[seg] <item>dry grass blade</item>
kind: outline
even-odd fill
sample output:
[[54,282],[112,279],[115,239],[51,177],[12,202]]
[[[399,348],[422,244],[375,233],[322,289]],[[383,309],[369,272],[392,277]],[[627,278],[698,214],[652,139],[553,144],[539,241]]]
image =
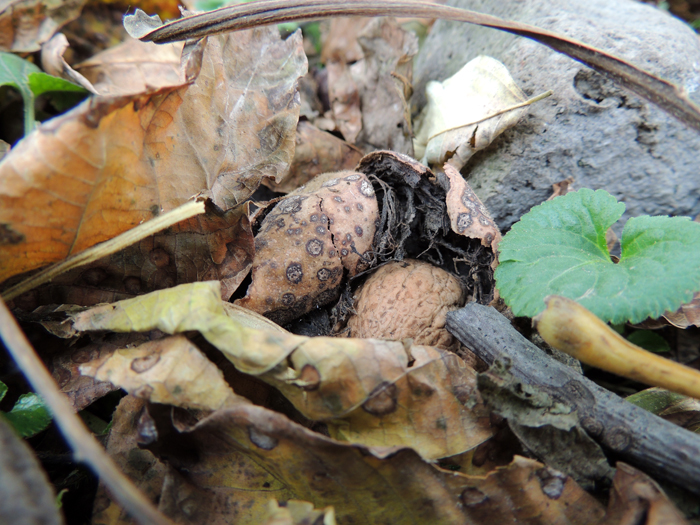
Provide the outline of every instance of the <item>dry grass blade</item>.
[[75,413],[67,400],[61,392],[17,324],[4,302],[0,298],[0,336],[8,351],[25,375],[36,392],[40,394],[56,419],[60,429],[78,460],[85,461],[106,485],[114,497],[137,522],[143,525],[169,525],[173,523],[160,513],[116,466]]
[[5,301],[9,301],[30,290],[55,278],[65,272],[90,263],[117,252],[145,238],[171,226],[194,216],[204,213],[205,209],[204,202],[200,201],[191,201],[183,205],[127,231],[109,240],[91,247],[43,270],[3,292],[1,296]]
[[682,90],[673,84],[646,72],[628,62],[598,49],[556,33],[525,24],[504,20],[497,17],[428,2],[407,0],[400,1],[338,0],[308,0],[297,2],[285,0],[263,0],[237,5],[195,15],[162,25],[159,20],[147,16],[140,11],[126,17],[124,23],[131,36],[142,40],[163,43],[199,38],[216,33],[246,29],[263,25],[341,16],[408,16],[422,18],[438,18],[466,22],[505,31],[534,40],[571,57],[607,76],[617,83],[655,104],[687,125],[700,131],[700,109],[686,97]]

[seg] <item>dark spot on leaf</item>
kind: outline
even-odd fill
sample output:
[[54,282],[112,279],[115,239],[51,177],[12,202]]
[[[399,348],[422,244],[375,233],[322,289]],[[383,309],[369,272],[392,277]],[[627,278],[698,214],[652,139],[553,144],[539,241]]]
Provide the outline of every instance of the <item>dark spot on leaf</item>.
[[273,450],[278,444],[278,440],[261,432],[251,425],[248,429],[249,437],[250,441],[258,447],[264,450]]
[[141,279],[134,276],[130,276],[125,278],[123,282],[124,286],[126,292],[133,295],[139,294],[141,291]]
[[343,201],[343,199],[339,196],[334,196],[333,199],[335,202],[342,203]]
[[331,271],[326,268],[321,268],[323,269],[318,270],[317,275],[318,280],[322,281],[326,281],[331,275]]
[[341,256],[345,257],[346,256],[350,253],[349,252],[347,249],[343,248],[342,250],[341,248]]
[[158,268],[162,268],[170,264],[170,256],[166,251],[161,248],[156,248],[150,252],[149,257],[150,261]]
[[325,235],[326,231],[326,230],[323,226],[319,226],[316,228],[316,232],[320,235]]
[[131,362],[130,368],[135,372],[140,374],[150,369],[158,363],[160,359],[160,354],[155,353],[150,355],[142,357],[136,358]]
[[535,471],[535,473],[540,483],[541,488],[544,494],[550,499],[556,500],[562,495],[565,485],[567,479],[566,475],[554,469],[547,467]]
[[25,236],[11,228],[9,224],[2,223],[4,224],[0,224],[0,246],[4,245],[8,245],[19,244],[25,240]]
[[301,264],[297,263],[292,263],[287,266],[286,272],[286,276],[289,281],[294,284],[298,284],[302,281],[303,277],[303,272]]
[[463,490],[460,496],[461,500],[464,506],[470,507],[482,504],[488,500],[488,496],[478,489],[470,487]]
[[358,174],[354,174],[352,175],[346,176],[344,180],[349,181],[356,181],[360,179],[360,175]]
[[356,207],[358,211],[363,211],[364,208],[362,204],[357,202]]
[[289,306],[293,305],[296,299],[295,295],[291,293],[285,293],[282,297],[282,302],[285,306]]
[[108,276],[107,271],[102,268],[91,268],[83,272],[81,276],[83,281],[87,284],[91,286],[96,286],[105,280]]
[[386,415],[395,411],[397,407],[397,389],[395,385],[387,382],[383,382],[374,388],[362,406],[365,411],[373,415],[378,416]]
[[319,371],[314,366],[310,364],[306,364],[302,369],[298,381],[301,388],[306,391],[313,391],[318,389],[321,381],[321,377]]
[[355,227],[355,233],[360,237],[364,236],[363,235],[363,230],[359,225]]
[[317,214],[312,214],[310,217],[310,221],[313,222],[317,222],[319,218]]
[[306,251],[312,256],[317,256],[321,254],[324,247],[324,243],[320,240],[315,238],[308,241],[306,245]]
[[460,233],[467,229],[472,223],[472,219],[470,214],[465,212],[460,214],[457,219],[457,228]]
[[351,210],[350,206],[346,206],[345,205],[344,210],[346,213],[350,213],[351,211]]

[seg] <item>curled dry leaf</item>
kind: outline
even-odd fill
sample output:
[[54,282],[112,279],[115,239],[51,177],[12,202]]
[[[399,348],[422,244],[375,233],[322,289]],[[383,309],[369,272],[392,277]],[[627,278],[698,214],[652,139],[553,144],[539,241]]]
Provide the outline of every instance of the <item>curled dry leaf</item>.
[[199,52],[188,55],[186,67],[199,72],[192,84],[160,89],[154,93],[119,97],[99,97],[88,100],[70,112],[43,125],[18,144],[0,163],[0,282],[13,275],[55,262],[122,232],[165,210],[173,209],[198,193],[209,190],[215,204],[226,211],[249,197],[264,176],[280,180],[291,162],[299,107],[296,80],[307,71],[300,33],[281,41],[276,28],[265,28],[206,39],[198,44]]
[[238,397],[224,380],[222,372],[212,363],[185,336],[175,336],[145,343],[133,348],[125,348],[116,350],[108,357],[89,362],[80,366],[80,373],[100,381],[108,381],[135,396],[152,402],[202,410],[214,410],[240,402],[248,402],[244,398]]
[[178,223],[168,229],[146,238],[118,252],[54,278],[52,282],[24,294],[14,303],[31,312],[37,305],[64,303],[86,306],[125,299],[156,290],[179,285],[184,283],[217,279],[221,282],[223,298],[228,299],[238,287],[252,266],[254,253],[254,242],[246,204],[224,212],[215,206],[210,200],[205,200],[205,214]]
[[441,83],[432,81],[426,85],[427,104],[416,124],[416,136],[414,140],[415,155],[426,165],[441,166],[448,161],[459,170],[475,152],[487,146],[502,132],[515,124],[528,110],[523,106],[526,101],[525,95],[515,83],[504,65],[491,57],[479,56],[468,63],[453,76]]
[[357,148],[327,132],[320,130],[306,121],[300,121],[297,127],[296,144],[294,159],[289,174],[281,184],[274,184],[267,180],[263,182],[274,191],[285,193],[292,192],[320,174],[354,169],[362,157],[362,153]]
[[185,285],[81,312],[74,317],[75,330],[147,331],[157,328],[166,333],[178,333],[197,329],[240,370],[256,376],[280,390],[305,417],[314,420],[325,420],[338,428],[336,435],[354,442],[385,446],[410,445],[426,457],[435,458],[460,453],[481,443],[491,435],[488,418],[477,398],[473,409],[467,409],[465,405],[474,393],[475,373],[455,355],[435,348],[415,346],[407,349],[399,342],[323,337],[307,338],[289,334],[280,328],[272,329],[258,328],[260,321],[246,316],[239,322],[239,314],[229,310],[234,317],[227,316],[218,292],[218,282]]
[[208,281],[182,285],[111,304],[98,306],[72,316],[74,328],[79,331],[100,330],[110,330],[118,332],[141,332],[157,329],[167,334],[174,334],[197,330],[212,344],[224,352],[240,371],[256,375],[263,373],[275,367],[306,338],[290,334],[282,330],[257,330],[251,329],[229,317],[221,299],[219,281]]
[[[106,445],[107,454],[134,483],[147,498],[156,504],[162,491],[167,466],[156,458],[151,452],[140,447],[139,444],[145,444],[156,439],[155,428],[145,408],[146,400],[128,395],[121,400],[112,417],[112,423]],[[100,483],[93,506],[92,525],[108,525],[129,524],[134,523],[118,504],[114,501],[102,482]]]
[[676,312],[667,312],[661,317],[670,324],[679,328],[684,329],[693,326],[700,326],[700,292],[695,293],[691,302],[683,305]]
[[604,513],[601,505],[570,478],[535,461],[518,457],[507,467],[498,469],[486,476],[469,476],[436,468],[409,449],[383,449],[340,443],[291,422],[280,414],[252,405],[239,405],[214,413],[183,432],[174,432],[169,411],[152,412],[160,439],[149,448],[178,468],[169,470],[160,500],[160,509],[177,521],[189,520],[217,525],[234,521],[242,525],[262,523],[270,498],[312,500],[317,507],[333,506],[339,523],[358,521],[373,524],[387,523],[474,524],[510,523],[548,524],[569,523],[573,525],[598,524]]
[[81,348],[69,348],[53,357],[51,364],[51,372],[62,393],[67,396],[76,412],[85,408],[108,393],[119,388],[108,381],[99,381],[91,377],[86,377],[80,373],[79,366],[94,360],[105,359],[121,346],[141,342],[146,338],[141,334],[129,334],[128,338],[122,337],[120,346],[116,341],[93,343]]
[[452,349],[460,343],[445,329],[446,313],[463,306],[466,299],[466,292],[460,280],[451,274],[430,264],[414,260],[406,259],[401,262],[391,262],[381,267],[358,289],[353,299],[355,314],[350,317],[347,323],[348,337],[367,338],[383,338],[397,340],[412,338],[414,344],[437,346]]
[[101,52],[75,66],[75,69],[91,81],[101,95],[132,95],[180,84],[185,81],[181,73],[181,56],[183,49],[183,43],[168,44],[161,46],[128,38],[124,43]]
[[642,523],[646,525],[685,525],[689,524],[678,509],[654,480],[642,472],[622,462],[618,462],[605,518],[604,523],[612,525],[628,525],[634,523]]
[[362,114],[362,128],[355,142],[359,144],[366,151],[385,149],[413,156],[411,112],[408,102],[412,93],[412,76],[413,56],[418,52],[418,39],[413,33],[403,30],[395,18],[374,18],[359,33],[357,39],[363,51],[364,58],[350,67],[350,72],[358,89]]
[[298,318],[315,307],[324,305],[338,298],[344,270],[351,276],[369,266],[378,213],[376,197],[372,185],[364,174],[347,171],[319,176],[289,196],[279,201],[263,220],[255,240],[256,253],[252,273],[252,283],[245,298],[238,300],[237,304],[262,314],[280,324]]
[[[479,198],[464,178],[455,167],[449,164],[444,164],[445,174],[451,184],[446,197],[447,210],[450,220],[452,231],[471,238],[480,239],[483,246],[490,247],[495,255],[497,253],[498,245],[502,237],[499,229],[491,217],[488,211]],[[497,262],[497,257],[491,266],[495,269]]]
[[362,113],[360,105],[360,96],[357,85],[345,63],[332,61],[326,64],[328,83],[329,99],[333,118],[336,128],[347,142],[354,144],[362,128]]
[[26,53],[38,51],[43,43],[48,41],[60,27],[78,17],[86,0],[67,0],[59,2],[55,2],[44,0],[8,0],[0,3],[0,51],[8,51]]
[[93,94],[97,94],[97,91],[90,81],[70,66],[64,59],[64,53],[69,48],[69,43],[66,37],[61,33],[56,33],[49,41],[42,45],[41,50],[41,61],[42,67],[47,74],[63,78],[81,86]]

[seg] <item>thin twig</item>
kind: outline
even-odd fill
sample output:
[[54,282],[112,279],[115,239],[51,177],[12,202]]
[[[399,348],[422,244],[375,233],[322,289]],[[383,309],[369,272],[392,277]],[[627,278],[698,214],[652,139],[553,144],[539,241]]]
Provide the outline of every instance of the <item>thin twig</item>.
[[0,337],[17,364],[22,370],[35,391],[41,396],[49,407],[58,424],[60,430],[74,453],[76,460],[86,462],[100,479],[106,485],[117,502],[141,525],[173,525],[169,519],[162,515],[131,481],[121,472],[73,410],[66,397],[61,393],[53,379],[26,338],[4,302],[0,298]]

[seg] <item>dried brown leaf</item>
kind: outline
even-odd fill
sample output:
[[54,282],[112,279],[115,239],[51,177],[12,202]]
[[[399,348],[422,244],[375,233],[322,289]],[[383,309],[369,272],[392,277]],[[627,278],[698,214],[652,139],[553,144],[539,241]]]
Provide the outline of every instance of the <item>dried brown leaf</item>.
[[294,159],[289,174],[281,184],[275,184],[265,180],[266,185],[275,191],[285,193],[292,192],[308,182],[315,177],[324,173],[349,170],[353,170],[363,156],[359,149],[327,132],[320,130],[307,121],[300,121],[297,127],[296,146]]
[[104,51],[77,65],[75,69],[92,82],[100,95],[133,95],[184,83],[185,79],[181,72],[181,57],[183,44],[179,43],[160,46],[129,39],[123,43]]
[[[160,89],[149,95],[92,98],[74,110],[43,125],[5,156],[0,166],[0,229],[6,233],[0,246],[0,282],[16,274],[53,262],[110,238],[161,212],[178,206],[195,194],[209,190],[216,205],[227,211],[250,195],[264,176],[280,179],[291,162],[299,106],[295,84],[307,68],[299,34],[281,41],[276,30],[269,28],[209,39],[203,51],[200,71],[193,84]],[[197,62],[196,52],[187,63]]]
[[[144,444],[156,438],[152,433],[154,428],[145,408],[146,401],[133,396],[126,396],[121,400],[112,417],[112,424],[106,446],[107,453],[148,499],[156,504],[161,493],[167,467],[150,452],[139,447],[139,443]],[[104,485],[100,484],[93,506],[92,525],[123,525],[136,523],[113,500]]]
[[79,366],[81,374],[94,378],[99,381],[108,381],[133,395],[147,400],[151,402],[202,410],[214,410],[247,400],[236,395],[223,378],[222,372],[212,363],[184,336],[174,336],[145,343],[136,347],[118,349],[106,358],[102,357]]
[[81,86],[92,93],[97,95],[97,91],[90,81],[70,66],[64,59],[64,53],[68,49],[69,45],[67,38],[61,33],[57,33],[47,42],[41,46],[41,61],[42,67],[47,74],[63,78]]
[[358,87],[347,64],[343,62],[328,62],[326,66],[328,81],[329,99],[332,113],[332,117],[336,124],[336,128],[347,142],[354,144],[362,128],[362,120],[361,101]]
[[606,514],[603,523],[607,525],[687,525],[688,523],[680,512],[670,500],[656,482],[642,472],[622,462],[618,462]]
[[205,204],[205,214],[179,223],[155,235],[146,238],[123,250],[54,278],[52,282],[19,297],[26,310],[33,310],[37,305],[63,303],[86,306],[126,299],[141,294],[190,282],[209,280],[220,280],[222,287],[222,296],[227,300],[238,287],[252,266],[254,254],[254,242],[246,205],[223,212],[207,200]]
[[253,405],[240,406],[214,413],[183,433],[172,432],[169,412],[152,413],[158,429],[159,441],[151,447],[157,455],[164,457],[186,476],[173,469],[169,471],[161,498],[161,509],[176,520],[189,520],[201,523],[261,523],[270,498],[312,500],[317,507],[333,506],[339,523],[358,521],[365,523],[429,523],[437,525],[469,522],[479,525],[497,522],[541,524],[598,524],[603,514],[601,505],[566,476],[529,459],[518,458],[506,468],[498,469],[485,477],[467,476],[436,468],[409,449],[378,449],[340,443],[292,423],[281,415]]
[[55,505],[55,494],[52,486],[31,449],[4,418],[0,417],[0,503],[0,523],[6,524],[39,525],[62,525],[64,520],[62,515]]
[[491,217],[488,211],[479,198],[458,170],[450,164],[444,164],[444,170],[451,186],[446,197],[447,211],[450,218],[451,227],[454,232],[471,238],[480,239],[483,246],[490,247],[493,253],[497,253],[498,245],[502,237],[499,229]]
[[362,129],[355,141],[366,151],[385,149],[413,156],[411,112],[408,102],[412,93],[412,60],[418,49],[418,39],[414,34],[402,29],[394,18],[377,18],[368,23],[357,36],[365,58],[350,66],[350,72],[359,91],[362,119]]
[[66,0],[59,2],[55,2],[44,0],[6,0],[0,6],[0,51],[11,51],[24,53],[38,51],[43,43],[48,41],[64,24],[78,17],[86,0]]

